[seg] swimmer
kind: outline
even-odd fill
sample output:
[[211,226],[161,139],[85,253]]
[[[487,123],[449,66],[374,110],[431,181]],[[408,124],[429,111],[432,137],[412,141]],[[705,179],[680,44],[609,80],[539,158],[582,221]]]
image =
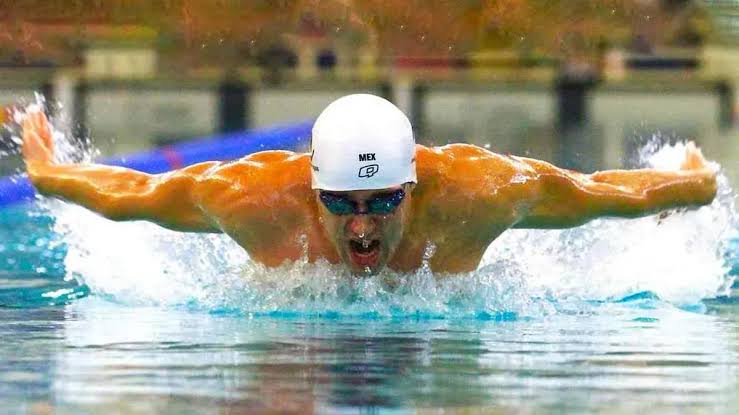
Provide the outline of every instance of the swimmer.
[[696,207],[711,203],[717,191],[716,174],[692,142],[688,143],[680,170],[666,171],[651,169],[602,171],[588,174],[562,169],[540,160],[497,154],[476,146],[461,143],[432,148],[415,144],[410,122],[395,105],[379,97],[360,93],[335,100],[320,114],[313,128],[310,154],[300,154],[287,151],[264,151],[230,162],[205,162],[163,174],[152,175],[124,168],[92,164],[56,164],[50,126],[42,111],[29,111],[23,122],[23,153],[30,179],[40,193],[76,203],[115,221],[146,220],[180,232],[224,232],[246,250],[252,259],[271,267],[306,256],[310,262],[321,260],[345,264],[355,276],[374,275],[386,267],[401,273],[420,268],[428,245],[435,247],[428,263],[434,273],[455,273],[475,270],[489,244],[508,228],[571,228],[600,217],[636,218],[679,207]]

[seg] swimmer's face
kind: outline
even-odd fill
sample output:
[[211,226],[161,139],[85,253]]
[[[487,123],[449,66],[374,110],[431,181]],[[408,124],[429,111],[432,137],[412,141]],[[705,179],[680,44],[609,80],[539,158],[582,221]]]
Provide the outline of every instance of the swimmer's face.
[[328,236],[345,264],[357,275],[367,276],[377,274],[394,255],[402,238],[405,226],[409,217],[413,184],[411,183],[380,190],[369,190],[340,192],[316,191],[316,196],[320,219]]

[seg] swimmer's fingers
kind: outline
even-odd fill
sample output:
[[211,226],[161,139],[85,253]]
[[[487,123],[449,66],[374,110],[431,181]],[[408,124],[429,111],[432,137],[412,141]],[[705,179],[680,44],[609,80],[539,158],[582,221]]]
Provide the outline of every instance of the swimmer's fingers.
[[707,163],[701,151],[695,144],[693,141],[689,141],[686,146],[685,157],[683,161],[680,166],[681,170],[702,170],[708,168]]
[[32,161],[37,162],[51,163],[53,160],[54,149],[53,142],[53,137],[47,117],[40,109],[31,107],[25,115],[22,123],[23,149],[23,155],[26,162]]

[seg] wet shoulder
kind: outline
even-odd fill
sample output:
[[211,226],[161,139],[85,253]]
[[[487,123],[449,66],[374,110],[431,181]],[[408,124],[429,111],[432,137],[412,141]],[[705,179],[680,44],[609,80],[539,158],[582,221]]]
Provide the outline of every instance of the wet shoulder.
[[264,151],[247,156],[235,161],[224,163],[212,166],[203,172],[199,181],[202,199],[225,204],[234,203],[268,207],[286,207],[308,200],[311,194],[310,183],[310,164],[309,155],[305,154],[286,151]]
[[497,154],[477,146],[465,144],[455,144],[431,148],[419,146],[417,150],[417,165],[418,183],[413,193],[414,220],[410,228],[422,240],[432,241],[436,247],[436,251],[431,264],[441,269],[474,268],[488,244],[505,229],[516,221],[520,202],[528,198],[527,193],[532,188],[527,183],[532,174],[531,170],[522,162],[513,157]]
[[420,187],[425,183],[432,187],[442,186],[446,188],[454,188],[463,186],[469,190],[494,186],[503,186],[513,181],[530,176],[534,173],[530,167],[516,158],[510,156],[498,154],[474,145],[460,143],[436,147],[417,146],[417,171]]
[[265,187],[275,190],[310,185],[310,162],[307,154],[284,151],[265,151],[255,153],[234,161],[220,164],[204,172],[204,181],[222,181],[231,183],[231,185],[254,190]]

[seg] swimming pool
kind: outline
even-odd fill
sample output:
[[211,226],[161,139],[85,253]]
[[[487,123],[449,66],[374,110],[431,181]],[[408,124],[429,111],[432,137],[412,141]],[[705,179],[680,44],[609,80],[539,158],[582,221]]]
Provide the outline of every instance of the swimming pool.
[[737,379],[739,355],[739,305],[732,275],[739,272],[733,196],[724,182],[720,201],[700,210],[632,221],[602,220],[569,231],[512,231],[493,243],[479,271],[438,280],[424,269],[412,275],[384,275],[364,280],[349,279],[341,270],[324,264],[296,264],[273,271],[252,264],[241,250],[224,237],[176,234],[145,223],[111,223],[80,208],[48,200],[36,207],[21,206],[0,211],[0,405],[0,413],[228,413],[284,411],[297,413],[432,412],[437,408],[471,412],[559,413],[620,412],[674,412],[736,413],[739,404]]

